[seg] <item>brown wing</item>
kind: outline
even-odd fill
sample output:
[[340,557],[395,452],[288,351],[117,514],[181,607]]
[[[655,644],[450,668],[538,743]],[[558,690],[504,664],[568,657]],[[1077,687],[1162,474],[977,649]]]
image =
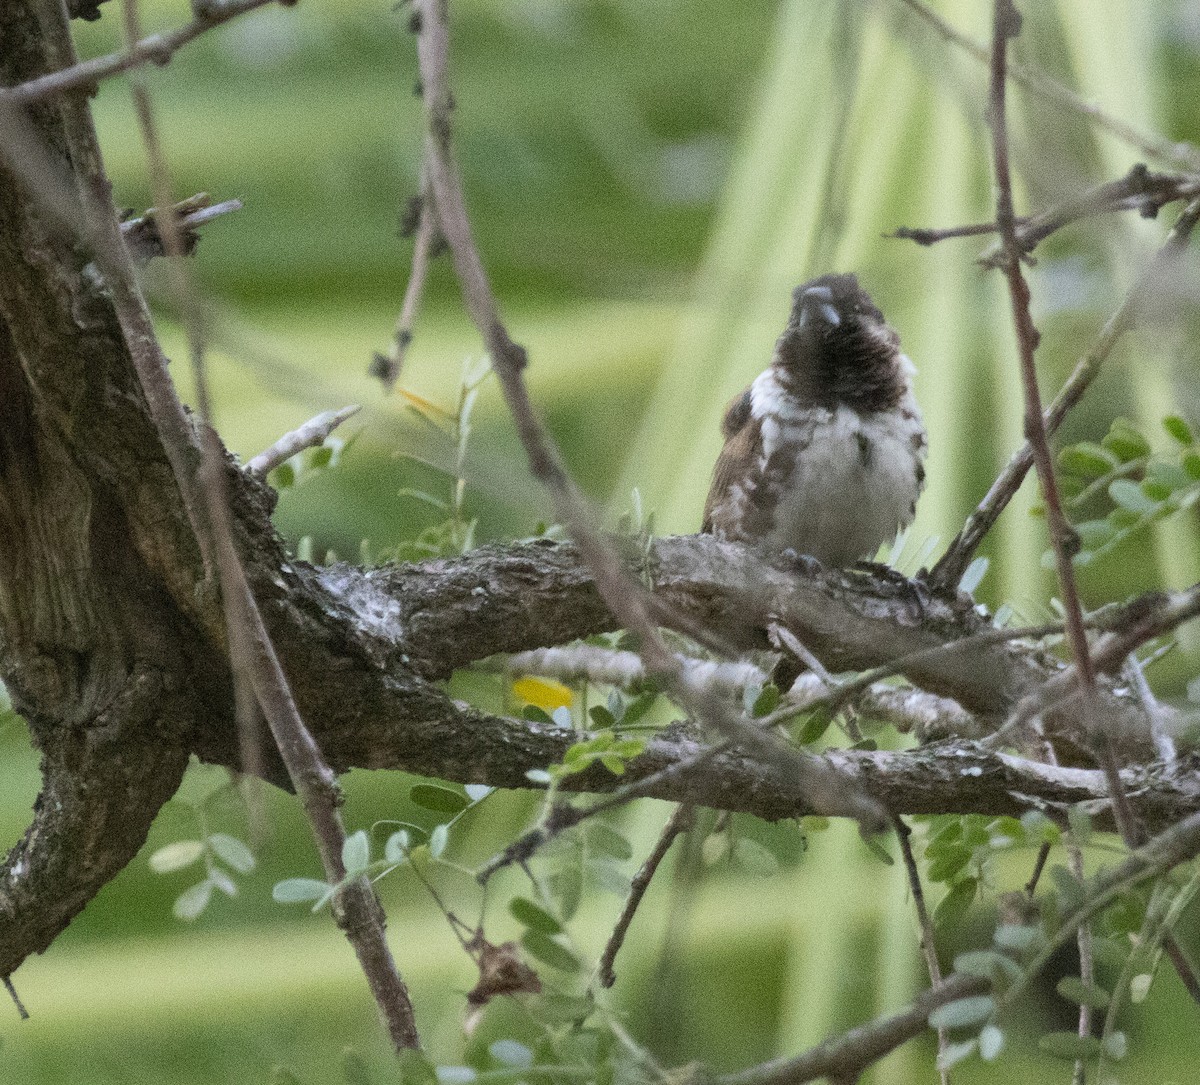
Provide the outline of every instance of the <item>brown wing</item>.
[[758,457],[761,440],[760,427],[751,424],[751,392],[748,388],[730,403],[723,418],[722,427],[725,444],[715,464],[710,488],[705,505],[701,532],[706,533],[727,532],[732,525],[714,522],[714,514],[728,495],[731,485],[737,480],[745,478],[748,465]]

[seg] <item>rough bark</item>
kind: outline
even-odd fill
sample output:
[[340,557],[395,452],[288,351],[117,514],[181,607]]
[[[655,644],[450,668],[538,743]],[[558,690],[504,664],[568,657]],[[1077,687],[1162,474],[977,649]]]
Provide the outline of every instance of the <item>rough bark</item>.
[[[137,852],[159,807],[174,791],[192,752],[213,763],[240,766],[223,618],[103,282],[93,263],[29,185],[0,165],[0,672],[42,755],[43,786],[28,831],[0,867],[0,977],[43,949]],[[230,463],[229,490],[237,544],[303,717],[333,768],[393,768],[460,781],[523,788],[528,770],[560,760],[575,734],[555,727],[483,713],[449,698],[443,683],[453,670],[489,655],[547,646],[614,627],[615,622],[573,546],[543,542],[483,548],[459,559],[369,570],[340,566],[317,568],[289,559],[270,522],[273,494]],[[663,624],[707,629],[736,650],[764,646],[767,621],[782,620],[833,671],[873,666],[974,634],[987,626],[966,599],[932,599],[897,579],[864,572],[815,572],[771,565],[747,549],[708,538],[680,537],[629,550],[629,561],[664,604]],[[865,785],[890,811],[1016,813],[1034,803],[1052,809],[1078,800],[1104,801],[1101,773],[1046,767],[963,744],[904,753],[831,753],[831,766]],[[1027,646],[974,644],[907,667],[912,683],[956,701],[992,727],[1063,664]],[[734,750],[659,781],[649,794],[779,819],[809,812],[798,783]],[[1130,800],[1152,828],[1200,807],[1195,766],[1183,763],[1172,772],[1129,769]],[[46,71],[30,4],[0,4],[0,84],[13,85]],[[53,167],[43,180],[69,203],[74,197],[58,106],[48,102],[20,115],[39,136]],[[626,777],[637,781],[696,755],[701,737],[692,725],[679,725],[654,740]],[[1127,695],[1108,684],[1098,694],[1107,715],[1125,722],[1136,754],[1145,721]],[[610,790],[620,781],[599,767],[573,781],[580,790]],[[277,784],[286,782],[277,757],[265,749],[260,772]],[[1048,722],[1064,734],[1078,733],[1078,722],[1067,711]]]

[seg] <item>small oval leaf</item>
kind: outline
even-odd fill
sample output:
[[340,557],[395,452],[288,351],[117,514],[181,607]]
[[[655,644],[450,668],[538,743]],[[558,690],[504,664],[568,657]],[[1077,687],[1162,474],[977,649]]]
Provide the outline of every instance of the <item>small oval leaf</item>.
[[273,887],[272,896],[277,903],[295,903],[321,899],[331,888],[326,882],[307,878],[292,878],[279,882]]
[[410,789],[409,797],[412,802],[424,808],[438,813],[457,814],[470,805],[470,800],[458,791],[432,784],[417,784]]
[[175,900],[173,907],[173,912],[176,918],[187,921],[196,920],[205,909],[210,901],[213,889],[213,883],[206,877],[205,879],[186,890]]
[[509,902],[509,912],[524,926],[532,930],[540,931],[549,934],[555,934],[563,930],[560,922],[550,913],[533,902],[525,898],[517,897]]
[[358,830],[344,840],[342,850],[342,862],[345,867],[347,876],[353,877],[365,871],[370,861],[370,843],[369,838],[365,830]]
[[959,999],[937,1008],[928,1017],[930,1028],[957,1028],[977,1025],[987,1020],[995,1011],[995,1000],[989,996],[984,995]]
[[173,842],[155,851],[149,858],[149,865],[155,873],[163,874],[184,868],[199,860],[204,855],[204,843],[194,840]]
[[432,830],[429,840],[429,850],[434,859],[441,857],[445,850],[448,842],[448,826],[444,824],[439,824]]
[[497,1061],[507,1066],[522,1069],[530,1067],[533,1063],[534,1055],[530,1049],[517,1041],[504,1039],[494,1042],[488,1048],[489,1054]]
[[985,1061],[993,1061],[1002,1051],[1004,1044],[1004,1033],[994,1025],[986,1025],[979,1033],[979,1049],[981,1058]]
[[218,857],[236,872],[245,874],[254,871],[256,861],[253,852],[245,843],[231,836],[221,833],[213,833],[208,838],[208,843]]
[[568,948],[543,932],[527,929],[522,936],[521,941],[526,950],[536,959],[549,966],[564,972],[578,972],[581,963]]

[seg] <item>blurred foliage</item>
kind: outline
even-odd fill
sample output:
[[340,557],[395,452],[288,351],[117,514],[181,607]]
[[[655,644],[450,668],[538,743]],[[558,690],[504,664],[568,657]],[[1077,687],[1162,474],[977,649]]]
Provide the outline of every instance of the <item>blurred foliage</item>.
[[[664,531],[695,529],[717,443],[721,405],[765,365],[794,283],[826,270],[858,270],[917,362],[931,442],[930,485],[908,544],[910,558],[952,534],[1021,437],[1021,403],[1001,283],[972,265],[979,243],[959,240],[925,250],[879,237],[896,226],[972,222],[990,217],[982,66],[945,46],[900,0],[457,0],[453,5],[457,140],[480,243],[516,337],[531,347],[533,393],[585,490],[622,513],[635,486]],[[455,433],[433,431],[365,375],[371,354],[387,342],[404,287],[409,244],[396,236],[401,207],[415,188],[421,129],[405,16],[381,2],[272,7],[203,37],[149,76],[177,192],[243,198],[246,210],[207,229],[195,264],[211,297],[218,421],[232,448],[247,456],[318,411],[361,401],[345,458],[282,493],[278,522],[291,541],[352,558],[409,543],[445,519],[400,491],[444,494],[447,477],[467,482],[462,512],[485,538],[530,534],[546,514],[492,389],[482,388],[465,460]],[[259,788],[256,819],[215,770],[194,769],[185,795],[162,811],[142,859],[111,884],[49,951],[14,977],[34,1019],[0,1024],[0,1079],[7,1083],[222,1082],[397,1080],[351,952],[326,918],[271,903],[271,885],[320,874],[301,815],[289,797]],[[632,1027],[666,1062],[696,1059],[730,1069],[800,1047],[906,1001],[922,980],[903,870],[882,865],[844,824],[813,832],[735,821],[703,855],[683,849],[674,884],[655,882],[620,963],[619,995]],[[1120,116],[1178,139],[1200,140],[1200,21],[1189,3],[1063,0],[1026,8],[1019,52]],[[1162,224],[1112,218],[1073,227],[1048,244],[1032,274],[1044,388],[1056,388],[1163,235]],[[1196,358],[1198,276],[1192,260],[1145,328],[1123,344],[1064,433],[1065,444],[1102,443],[1116,415],[1148,435],[1170,414],[1200,422]],[[476,981],[469,963],[409,870],[382,883],[398,960],[413,989],[424,1039],[440,1062],[462,1051],[463,994]],[[1029,207],[1123,173],[1140,155],[1072,113],[1014,94],[1016,154]],[[958,925],[947,937],[947,953],[990,945],[996,917],[974,901],[982,886],[1021,884],[1030,864],[1022,848],[993,848],[979,824],[951,820],[923,829]],[[1178,513],[1082,571],[1088,605],[1198,579],[1195,510]],[[453,413],[463,364],[481,349],[461,315],[447,261],[436,264],[403,385]],[[1052,581],[1038,569],[1046,537],[1028,484],[983,551],[992,559],[979,598],[1031,620],[1048,612]],[[1165,997],[1129,1011],[1123,1082],[1162,1081],[1200,1057],[1190,1006],[1168,973]],[[126,87],[109,81],[94,104],[120,204],[145,206],[149,188]],[[440,821],[398,774],[350,774],[347,824],[401,821],[430,836]],[[0,824],[5,842],[18,838],[37,787],[36,759],[18,719],[0,715]],[[482,862],[537,814],[534,796],[495,793],[483,818],[466,809],[450,853],[461,862]],[[250,844],[257,869],[236,872],[237,896],[213,895],[193,927],[171,916],[178,897],[220,863],[229,838]],[[928,1080],[933,1039],[890,1057],[871,1076],[877,1083]],[[584,897],[572,931],[595,953],[614,915],[614,898]],[[1077,968],[1066,955],[1028,1010],[1027,1023],[1072,1019],[1054,984]],[[654,804],[613,818],[638,858],[650,848],[662,811]],[[1063,1064],[1010,1042],[1006,1075],[1063,1081]],[[456,677],[454,694],[510,710],[511,693],[492,675]],[[85,56],[119,47],[119,13],[111,3],[99,23],[77,28]],[[977,38],[987,38],[987,5],[945,0],[937,10]],[[1150,677],[1173,690],[1198,668],[1187,638]],[[516,1011],[497,1002],[478,1033],[480,1051],[520,1029]],[[190,17],[183,0],[143,0],[147,28],[170,27]],[[489,936],[521,937],[520,916],[496,912]],[[956,1069],[956,1082],[982,1081],[995,1070],[975,1060]],[[183,357],[169,309],[159,307],[166,344]],[[1186,914],[1178,937],[1196,947],[1195,915]],[[746,891],[748,867],[779,869]],[[384,855],[390,835],[380,832],[367,856]],[[497,900],[518,891],[504,875]]]

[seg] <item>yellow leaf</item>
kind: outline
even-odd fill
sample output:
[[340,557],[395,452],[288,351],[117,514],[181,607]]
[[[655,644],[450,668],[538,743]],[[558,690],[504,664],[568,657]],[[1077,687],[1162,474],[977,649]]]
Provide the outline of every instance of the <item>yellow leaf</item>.
[[561,683],[552,679],[530,676],[526,676],[514,681],[512,687],[513,693],[526,703],[534,705],[548,712],[560,707],[570,707],[573,698],[571,690]]

